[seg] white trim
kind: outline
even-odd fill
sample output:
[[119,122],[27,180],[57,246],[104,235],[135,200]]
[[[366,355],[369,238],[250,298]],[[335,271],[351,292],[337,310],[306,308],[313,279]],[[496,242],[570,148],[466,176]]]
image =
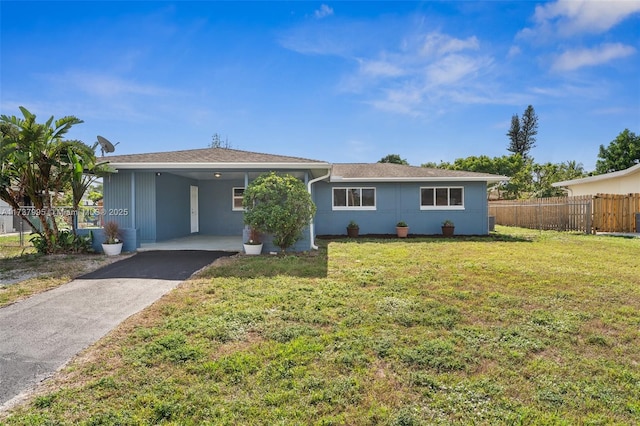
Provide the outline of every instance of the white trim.
[[[315,243],[314,217],[312,217],[309,224],[310,238],[310,247],[315,250],[318,250],[319,248]],[[329,177],[331,173],[330,168],[327,173],[323,176],[313,179],[307,182],[308,193],[312,196],[312,185],[317,182],[325,179]]]
[[[465,188],[462,186],[426,186],[418,188],[420,192],[419,197],[419,204],[420,210],[465,210]],[[437,189],[447,189],[447,200],[450,204],[450,193],[451,189],[460,189],[462,192],[462,205],[435,205],[422,205],[422,191],[425,189],[433,189],[434,203],[436,202],[437,198]]]
[[428,211],[435,210],[465,210],[465,206],[422,206],[421,204],[420,209],[421,210],[425,211],[430,210]]
[[363,206],[365,207],[359,206],[335,206],[331,209],[334,211],[374,211],[378,209],[374,206]]
[[[377,210],[377,188],[368,186],[348,186],[337,186],[331,188],[332,202],[332,211],[342,211],[347,210],[351,211],[356,210],[364,210],[373,211]],[[374,206],[351,206],[347,205],[343,206],[335,206],[335,189],[343,189],[346,191],[356,189],[361,190],[360,201],[362,204],[362,190],[374,190]]]
[[236,201],[235,190],[238,189],[242,189],[243,191],[247,188],[243,187],[232,187],[232,211],[244,211],[244,208],[242,207],[238,207],[240,208],[235,207],[235,199]]
[[636,171],[640,171],[640,164],[638,164],[624,170],[593,176],[588,177],[553,183],[552,184],[553,187],[567,186],[572,185],[595,182],[624,176],[635,173]]

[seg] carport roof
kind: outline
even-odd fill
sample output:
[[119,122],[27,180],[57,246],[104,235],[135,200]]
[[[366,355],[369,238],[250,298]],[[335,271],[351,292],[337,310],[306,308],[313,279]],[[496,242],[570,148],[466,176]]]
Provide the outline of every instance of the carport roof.
[[294,166],[298,167],[325,168],[329,167],[328,163],[321,161],[297,157],[267,154],[224,148],[202,148],[204,149],[183,150],[163,152],[107,156],[103,158],[115,169],[132,169],[141,168],[145,169],[162,167],[167,168],[198,168],[212,166],[243,167],[258,166],[263,167]]

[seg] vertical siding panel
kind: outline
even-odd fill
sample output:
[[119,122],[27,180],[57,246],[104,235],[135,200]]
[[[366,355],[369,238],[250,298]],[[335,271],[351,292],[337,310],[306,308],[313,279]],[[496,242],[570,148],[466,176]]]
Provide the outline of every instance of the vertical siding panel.
[[104,191],[104,222],[113,221],[119,224],[121,228],[130,228],[132,224],[131,216],[127,215],[131,210],[131,172],[120,172],[110,174],[104,178],[106,185],[103,185]]
[[139,231],[139,237],[142,243],[152,242],[156,242],[156,187],[155,183],[156,177],[154,172],[136,172],[135,181],[135,200],[136,204],[135,213],[135,223],[136,227]]

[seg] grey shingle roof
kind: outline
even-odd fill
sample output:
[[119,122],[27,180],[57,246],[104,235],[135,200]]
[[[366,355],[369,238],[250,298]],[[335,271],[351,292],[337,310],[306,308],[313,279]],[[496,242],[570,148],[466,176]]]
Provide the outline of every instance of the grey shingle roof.
[[406,180],[470,180],[489,181],[494,182],[508,179],[508,177],[491,174],[433,168],[428,168],[390,163],[338,163],[332,165],[332,174],[331,181],[350,180],[356,181],[377,180],[381,181]]
[[[200,168],[227,164],[232,167],[255,167],[261,164],[278,164],[305,165],[313,168],[329,166],[327,162],[297,157],[259,153],[225,148],[204,148],[198,149],[163,152],[107,156],[101,158],[112,164],[122,168],[146,168],[153,166]],[[397,181],[470,180],[493,182],[509,179],[505,177],[491,174],[411,166],[388,163],[338,163],[332,165],[331,181]]]
[[102,157],[111,163],[125,164],[123,163],[159,163],[163,164],[176,163],[245,163],[249,164],[262,163],[326,163],[321,161],[297,157],[267,154],[223,148],[205,148],[201,149],[183,150],[176,151],[109,156]]

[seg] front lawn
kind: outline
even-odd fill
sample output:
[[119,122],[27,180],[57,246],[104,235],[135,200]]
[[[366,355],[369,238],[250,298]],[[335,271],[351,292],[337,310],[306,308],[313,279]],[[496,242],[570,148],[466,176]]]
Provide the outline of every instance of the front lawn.
[[145,311],[133,317],[76,359],[31,401],[4,420],[9,424],[199,425],[206,424],[367,425],[468,424],[634,424],[640,420],[640,240],[499,228],[498,234],[488,238],[324,241],[317,255],[225,259],[189,281]]

